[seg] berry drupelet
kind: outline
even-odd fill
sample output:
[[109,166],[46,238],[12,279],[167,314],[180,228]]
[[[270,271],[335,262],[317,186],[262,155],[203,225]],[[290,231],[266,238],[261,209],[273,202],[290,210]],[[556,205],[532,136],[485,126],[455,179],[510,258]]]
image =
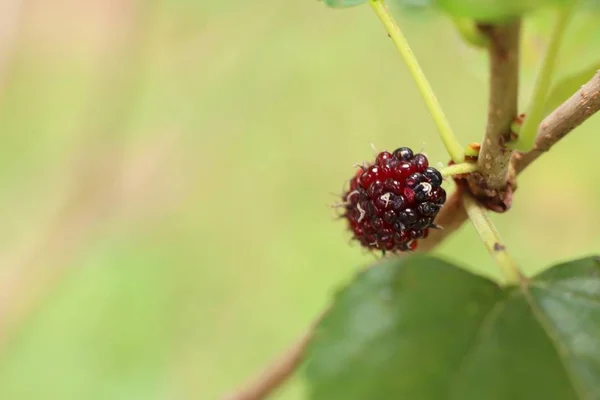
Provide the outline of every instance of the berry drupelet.
[[435,227],[433,220],[446,199],[446,191],[441,187],[442,177],[439,171],[429,165],[427,157],[423,154],[414,154],[410,148],[402,147],[391,153],[385,151],[378,154],[375,163],[367,167],[360,168],[350,183],[350,188],[343,196],[345,211],[344,215],[355,238],[366,248],[393,252],[414,250],[417,246],[417,240],[427,237],[429,229]]

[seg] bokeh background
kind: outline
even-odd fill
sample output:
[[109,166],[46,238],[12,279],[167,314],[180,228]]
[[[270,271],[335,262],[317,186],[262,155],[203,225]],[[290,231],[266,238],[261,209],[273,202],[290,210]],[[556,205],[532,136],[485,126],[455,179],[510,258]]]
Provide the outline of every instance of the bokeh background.
[[[3,0],[0,4],[0,348],[0,398],[9,400],[50,399],[216,399],[248,379],[296,338],[340,286],[376,258],[355,246],[330,206],[353,171],[352,164],[372,158],[371,142],[380,150],[406,145],[426,152],[434,163],[448,161],[434,126],[399,56],[368,7],[332,11],[316,1],[98,0]],[[600,251],[600,191],[597,161],[600,121],[596,116],[523,174],[512,212],[494,217],[507,245],[524,270],[532,274],[554,262]],[[479,140],[485,125],[487,91],[485,55],[462,44],[450,21],[437,13],[412,11],[398,14],[403,27],[462,143]],[[471,226],[466,225],[435,252],[494,279],[499,275]],[[529,29],[523,52],[523,105],[546,39],[543,28]],[[300,374],[274,398],[303,399],[304,383]],[[578,66],[582,59],[568,56],[561,66],[566,70]],[[585,56],[591,52],[586,43],[572,43]]]

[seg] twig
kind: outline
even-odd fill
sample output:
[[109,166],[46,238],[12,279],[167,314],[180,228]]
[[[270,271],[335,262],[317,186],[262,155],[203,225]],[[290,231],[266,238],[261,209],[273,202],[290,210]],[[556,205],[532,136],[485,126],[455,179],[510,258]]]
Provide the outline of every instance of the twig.
[[508,170],[511,152],[505,145],[510,141],[510,125],[517,114],[518,98],[519,45],[520,29],[520,20],[503,25],[481,25],[480,29],[488,34],[490,38],[489,53],[490,77],[490,89],[487,126],[478,161],[486,189],[499,190],[504,189],[507,183]]
[[371,6],[382,23],[403,59],[421,94],[438,129],[441,138],[446,148],[448,153],[454,162],[458,164],[464,161],[464,151],[456,137],[430,85],[417,60],[402,32],[385,5],[384,0],[368,0]]
[[507,285],[517,285],[525,279],[522,275],[515,261],[506,250],[506,247],[503,243],[498,232],[493,223],[490,219],[487,210],[482,206],[468,193],[463,193],[463,199],[464,207],[470,219],[489,252],[500,268],[503,276]]
[[555,66],[564,32],[573,13],[574,6],[571,4],[557,10],[557,17],[538,77],[533,93],[530,106],[528,111],[516,144],[516,149],[522,151],[529,151],[533,146],[538,127],[544,115],[545,102],[551,85]]
[[306,347],[314,334],[315,328],[327,312],[328,308],[315,319],[309,328],[281,355],[274,361],[259,375],[238,391],[234,393],[224,396],[221,400],[258,400],[263,399],[271,394],[284,382],[291,376],[303,360]]
[[512,162],[517,173],[522,171],[557,142],[595,113],[600,110],[600,69],[596,74],[573,95],[544,119],[539,127],[536,141],[532,150],[526,153],[515,153]]

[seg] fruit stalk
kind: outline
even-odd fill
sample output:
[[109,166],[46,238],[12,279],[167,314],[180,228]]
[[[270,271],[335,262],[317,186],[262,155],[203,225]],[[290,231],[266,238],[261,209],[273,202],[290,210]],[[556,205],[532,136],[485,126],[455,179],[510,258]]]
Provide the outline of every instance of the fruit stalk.
[[450,176],[465,174],[475,172],[479,169],[477,163],[462,163],[460,164],[456,164],[448,166],[440,170],[440,174],[441,173],[443,177],[452,177]]
[[402,32],[392,16],[383,0],[369,0],[369,3],[376,14],[381,21],[408,68],[421,94],[438,129],[441,138],[452,160],[456,163],[460,163],[464,161],[464,152],[451,127],[429,83],[416,58]]

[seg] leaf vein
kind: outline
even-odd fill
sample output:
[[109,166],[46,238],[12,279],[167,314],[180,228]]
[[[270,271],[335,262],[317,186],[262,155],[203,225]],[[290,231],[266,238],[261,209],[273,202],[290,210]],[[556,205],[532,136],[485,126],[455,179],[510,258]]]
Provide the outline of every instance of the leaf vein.
[[483,319],[475,334],[476,339],[471,346],[465,353],[460,363],[449,392],[449,399],[461,398],[460,397],[456,397],[462,387],[461,382],[465,377],[466,372],[476,352],[476,350],[489,335],[491,331],[491,327],[501,313],[505,308],[508,301],[512,296],[512,294],[501,301],[496,303],[488,312]]
[[570,360],[572,355],[568,347],[561,342],[560,335],[555,329],[554,324],[546,317],[544,312],[537,303],[529,291],[523,290],[524,296],[530,306],[533,315],[536,319],[554,347],[563,365],[566,374],[575,392],[580,399],[585,400],[591,400],[585,395],[585,391],[581,386],[572,368]]

